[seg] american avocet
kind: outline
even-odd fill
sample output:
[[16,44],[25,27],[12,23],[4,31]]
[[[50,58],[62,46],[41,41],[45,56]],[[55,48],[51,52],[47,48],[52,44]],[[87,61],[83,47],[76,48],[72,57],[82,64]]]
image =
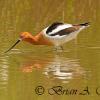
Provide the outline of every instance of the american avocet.
[[73,39],[77,36],[79,32],[88,26],[89,26],[89,25],[88,21],[87,23],[77,24],[69,24],[57,22],[56,22],[52,24],[51,25],[44,29],[39,33],[34,36],[33,36],[28,32],[23,32],[21,33],[19,38],[15,44],[9,49],[5,52],[8,52],[10,50],[17,44],[21,41],[25,41],[35,45],[51,45],[56,47],[60,47],[65,43]]

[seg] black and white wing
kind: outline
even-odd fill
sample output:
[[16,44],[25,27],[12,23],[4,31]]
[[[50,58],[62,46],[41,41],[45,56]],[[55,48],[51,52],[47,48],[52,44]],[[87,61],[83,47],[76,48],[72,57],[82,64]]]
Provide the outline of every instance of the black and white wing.
[[79,31],[82,29],[83,29],[89,25],[89,23],[77,24],[74,25],[70,24],[66,24],[58,22],[51,24],[50,26],[45,29],[44,28],[44,33],[48,36],[55,37],[59,36],[58,37],[70,35],[68,34]]
[[49,26],[46,30],[46,34],[50,36],[62,36],[67,35],[77,30],[76,27],[75,27],[71,24],[57,23],[53,23],[53,24]]

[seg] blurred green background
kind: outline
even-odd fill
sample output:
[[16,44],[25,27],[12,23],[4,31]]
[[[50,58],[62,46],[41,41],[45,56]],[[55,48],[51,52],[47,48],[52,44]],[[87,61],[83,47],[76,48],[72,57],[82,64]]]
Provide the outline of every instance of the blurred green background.
[[[64,99],[73,100],[99,100],[99,96],[95,92],[96,88],[100,86],[100,60],[99,62],[100,56],[100,31],[99,27],[100,23],[100,0],[0,0],[0,57],[0,100],[66,100]],[[91,26],[85,30],[84,30],[78,35],[77,39],[70,42],[64,45],[65,52],[57,54],[52,51],[52,47],[44,46],[36,46],[23,42],[16,46],[13,50],[6,54],[4,53],[18,38],[20,32],[28,31],[34,35],[36,34],[46,27],[52,23],[57,21],[74,24],[77,23],[90,22]],[[49,95],[47,91],[49,87],[50,88],[57,85],[61,85],[65,88],[74,88],[81,89],[87,86],[89,87],[91,94],[86,96],[82,96],[76,95],[72,96],[62,95]],[[35,87],[40,85],[44,86],[46,90],[45,94],[38,96],[35,92]]]

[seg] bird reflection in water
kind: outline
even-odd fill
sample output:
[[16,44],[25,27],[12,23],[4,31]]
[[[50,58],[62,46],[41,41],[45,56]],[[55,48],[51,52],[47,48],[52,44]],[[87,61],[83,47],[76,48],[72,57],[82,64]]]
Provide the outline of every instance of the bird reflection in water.
[[[64,82],[69,82],[69,80],[77,78],[81,78],[80,77],[85,75],[85,71],[84,71],[83,67],[80,67],[79,61],[80,60],[76,59],[67,58],[62,55],[63,56],[59,55],[55,55],[55,57],[48,57],[48,58],[46,57],[39,59],[35,57],[35,59],[34,59],[29,62],[25,62],[21,67],[22,72],[30,73],[31,72],[35,69],[39,69],[39,70],[39,71],[43,71],[42,72],[47,78],[54,79],[58,79],[63,81]],[[44,69],[42,70],[40,70],[40,69]]]

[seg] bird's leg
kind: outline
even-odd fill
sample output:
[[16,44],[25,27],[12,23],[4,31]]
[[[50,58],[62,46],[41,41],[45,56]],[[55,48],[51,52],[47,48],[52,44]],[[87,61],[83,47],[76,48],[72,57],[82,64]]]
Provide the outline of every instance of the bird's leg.
[[63,51],[64,50],[62,45],[61,47],[60,45],[60,49]]
[[61,46],[56,46],[54,49],[54,51],[61,52],[63,51],[63,47]]
[[55,48],[52,50],[57,51],[57,47],[53,47]]

